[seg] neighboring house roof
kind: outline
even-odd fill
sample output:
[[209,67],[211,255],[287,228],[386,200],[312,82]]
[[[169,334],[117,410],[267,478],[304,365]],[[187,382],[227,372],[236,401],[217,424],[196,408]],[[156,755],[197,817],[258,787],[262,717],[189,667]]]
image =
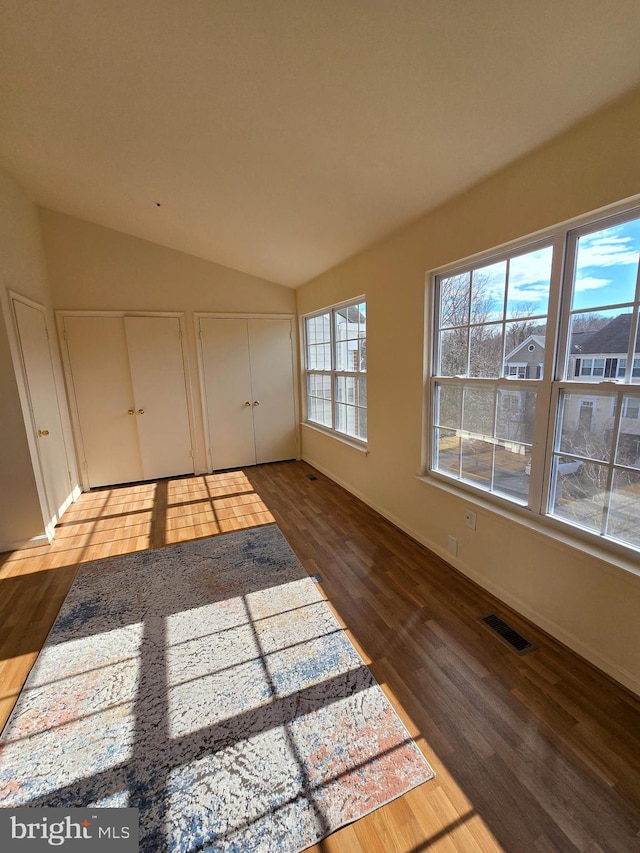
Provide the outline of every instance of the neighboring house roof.
[[[574,332],[571,336],[571,354],[582,356],[610,354],[627,354],[632,317],[631,313],[619,314],[603,327],[595,331],[588,331]],[[543,335],[530,335],[505,357],[505,363],[512,361],[517,354],[533,341],[544,350],[545,340]]]
[[512,360],[514,356],[526,346],[533,342],[543,349],[545,340],[544,336],[538,335],[529,335],[524,341],[515,348],[507,355],[505,357],[504,361],[507,363]]
[[573,332],[571,336],[571,354],[582,354],[586,352],[585,345],[587,341],[594,332],[592,331],[584,331],[580,332]]
[[[614,354],[627,353],[631,327],[632,313],[621,314],[610,321],[607,325],[596,331],[587,334],[587,338],[579,341],[581,349],[577,350],[581,355],[602,354],[609,353]],[[572,340],[575,344],[576,334]]]

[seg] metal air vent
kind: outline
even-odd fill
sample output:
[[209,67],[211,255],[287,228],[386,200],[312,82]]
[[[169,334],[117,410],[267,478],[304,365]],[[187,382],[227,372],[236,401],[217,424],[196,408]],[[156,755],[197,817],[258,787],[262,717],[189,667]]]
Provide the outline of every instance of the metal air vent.
[[521,635],[496,614],[489,614],[480,620],[515,651],[519,654],[522,655],[534,650],[535,646],[529,641]]

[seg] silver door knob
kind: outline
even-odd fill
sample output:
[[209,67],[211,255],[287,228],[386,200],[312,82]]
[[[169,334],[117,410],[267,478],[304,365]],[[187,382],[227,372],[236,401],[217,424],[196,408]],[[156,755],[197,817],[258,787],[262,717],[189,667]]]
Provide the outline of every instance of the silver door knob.
[[49,435],[49,430],[45,429],[39,429],[38,432],[38,437],[45,437]]
[[256,407],[260,405],[260,402],[257,400],[256,399],[253,403],[253,406]]

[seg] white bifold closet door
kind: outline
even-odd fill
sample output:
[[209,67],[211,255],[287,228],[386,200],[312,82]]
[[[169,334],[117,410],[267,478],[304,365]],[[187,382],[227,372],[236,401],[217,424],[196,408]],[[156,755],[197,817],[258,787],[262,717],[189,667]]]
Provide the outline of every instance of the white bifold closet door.
[[212,470],[217,470],[295,458],[297,452],[292,347],[292,328],[290,319],[270,318],[202,318],[198,319],[205,400],[205,413]]
[[154,479],[193,472],[192,448],[179,318],[174,317],[92,315],[88,316],[65,316],[64,335],[67,347],[81,436],[82,464],[89,487]]

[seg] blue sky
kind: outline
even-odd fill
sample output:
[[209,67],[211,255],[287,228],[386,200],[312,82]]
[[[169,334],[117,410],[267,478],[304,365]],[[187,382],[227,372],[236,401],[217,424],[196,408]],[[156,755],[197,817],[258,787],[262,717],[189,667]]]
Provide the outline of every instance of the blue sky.
[[602,305],[623,303],[634,300],[640,248],[640,219],[583,236],[579,241],[577,258],[576,281],[572,309],[594,308]]
[[[634,299],[640,249],[640,219],[584,235],[578,241],[575,285],[572,306],[572,310],[583,310],[620,304]],[[547,311],[552,254],[550,246],[512,259],[510,266],[509,287],[507,311],[508,315],[526,314],[536,316],[544,315]],[[500,315],[504,297],[504,277],[506,264],[503,262],[479,269],[492,298],[496,313]]]

